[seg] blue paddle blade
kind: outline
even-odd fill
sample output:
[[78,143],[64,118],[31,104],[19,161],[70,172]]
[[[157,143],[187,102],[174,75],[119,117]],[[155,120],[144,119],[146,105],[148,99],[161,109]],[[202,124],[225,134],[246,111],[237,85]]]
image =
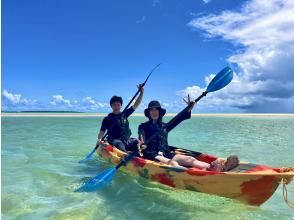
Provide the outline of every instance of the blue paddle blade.
[[111,183],[114,175],[115,174],[117,169],[115,168],[110,168],[97,175],[89,180],[85,183],[79,188],[74,191],[77,192],[92,192],[96,191],[105,186]]
[[85,158],[79,161],[79,163],[83,163],[90,159],[96,150],[96,146]]
[[233,78],[233,72],[231,68],[230,67],[226,67],[218,73],[209,84],[207,88],[206,92],[211,92],[219,90],[223,88],[231,82]]

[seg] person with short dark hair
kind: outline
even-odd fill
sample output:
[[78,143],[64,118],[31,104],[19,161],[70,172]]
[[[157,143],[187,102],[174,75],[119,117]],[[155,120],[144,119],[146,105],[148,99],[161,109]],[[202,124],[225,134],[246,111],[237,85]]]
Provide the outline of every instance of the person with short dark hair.
[[114,102],[119,102],[121,105],[122,107],[123,103],[122,97],[118,96],[113,96],[110,100],[110,105],[111,107]]
[[128,118],[137,108],[140,104],[142,100],[144,92],[144,88],[141,84],[137,86],[139,87],[140,93],[134,104],[130,107],[124,112],[121,112],[121,108],[123,104],[122,98],[118,96],[113,96],[110,100],[110,105],[113,111],[110,113],[103,119],[97,141],[96,146],[102,143],[101,140],[107,130],[108,134],[107,141],[112,145],[125,152],[130,151],[137,151],[139,142],[136,138],[130,138],[131,134],[131,131],[129,127],[129,123]]

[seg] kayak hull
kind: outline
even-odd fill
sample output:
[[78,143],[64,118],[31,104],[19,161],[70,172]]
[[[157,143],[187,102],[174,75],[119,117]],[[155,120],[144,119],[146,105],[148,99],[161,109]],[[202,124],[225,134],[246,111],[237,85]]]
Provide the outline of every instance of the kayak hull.
[[[216,195],[238,200],[249,205],[259,206],[270,198],[280,184],[282,180],[290,182],[294,175],[294,171],[286,172],[281,172],[281,169],[272,167],[241,162],[237,168],[229,172],[219,172],[202,170],[195,168],[189,168],[187,169],[175,167],[137,157],[136,157],[124,167],[125,171],[174,188],[183,189]],[[118,164],[125,153],[110,145],[106,145],[97,149],[98,155],[110,162],[114,164]],[[204,161],[209,163],[218,158],[214,156],[186,150],[182,149],[178,150],[184,150],[177,153],[192,155],[199,160]]]

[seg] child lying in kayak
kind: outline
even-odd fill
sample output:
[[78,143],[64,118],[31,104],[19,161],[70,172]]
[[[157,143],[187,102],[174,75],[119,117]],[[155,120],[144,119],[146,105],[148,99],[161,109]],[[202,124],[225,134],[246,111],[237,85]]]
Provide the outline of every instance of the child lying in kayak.
[[233,155],[230,155],[226,160],[221,158],[219,158],[211,163],[207,170],[212,171],[229,171],[235,168],[239,165],[239,160],[237,156]]
[[182,160],[182,155],[175,155],[173,159],[169,160],[167,164],[169,164],[173,166],[180,166],[178,167],[185,166],[191,166],[197,168],[206,170],[211,171],[225,172],[231,170],[235,168],[239,165],[239,160],[237,156],[233,155],[230,156],[226,159],[219,158],[212,162],[210,164],[196,159],[193,157],[188,156],[190,160],[187,160],[187,156],[185,156]]

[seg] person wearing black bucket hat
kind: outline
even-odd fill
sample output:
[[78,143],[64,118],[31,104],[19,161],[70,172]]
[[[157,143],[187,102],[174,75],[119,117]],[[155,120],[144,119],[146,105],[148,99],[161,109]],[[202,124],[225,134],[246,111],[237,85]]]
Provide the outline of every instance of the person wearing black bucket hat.
[[112,109],[112,113],[108,114],[108,116],[103,119],[99,134],[98,133],[98,138],[96,146],[102,142],[101,140],[104,134],[107,129],[108,134],[107,141],[116,147],[125,152],[130,151],[136,151],[138,147],[137,146],[139,142],[137,138],[130,138],[131,134],[131,131],[129,127],[128,117],[135,111],[141,102],[143,97],[144,92],[144,88],[141,83],[138,87],[139,91],[140,89],[140,94],[133,105],[127,109],[122,113],[121,109],[123,102],[122,98],[118,96],[113,96],[110,100],[110,105]]
[[[167,123],[162,122],[162,118],[165,114],[166,110],[162,108],[158,101],[151,101],[148,106],[144,112],[145,116],[149,119],[147,122],[143,123],[139,126],[139,136],[143,157],[147,159],[156,161],[164,163],[169,165],[181,167],[196,167],[196,168],[212,170],[216,168],[206,163],[198,160],[191,156],[176,154],[171,149],[168,144],[168,132],[170,131],[183,121],[191,117],[191,111],[195,104],[195,101],[191,101],[188,94],[188,100],[183,99],[189,106]],[[235,157],[229,158],[227,160],[230,167],[231,168],[237,165],[237,161]],[[144,143],[146,139],[146,145]]]
[[[191,101],[189,95],[186,102],[190,107],[178,117],[166,128],[166,123],[162,122],[162,118],[166,113],[166,109],[162,108],[160,103],[158,101],[154,100],[149,103],[147,108],[144,111],[145,116],[149,119],[147,122],[141,124],[138,129],[139,137],[141,144],[142,153],[144,158],[152,160],[160,161],[168,164],[175,155],[170,149],[168,145],[168,132],[174,128],[180,123],[185,120],[191,118],[191,111],[195,104],[195,102]],[[152,140],[146,145],[144,145],[144,140]]]
[[151,101],[148,105],[148,109],[147,107],[144,111],[145,116],[148,118],[150,118],[150,110],[153,108],[155,108],[159,110],[159,114],[161,118],[162,117],[165,115],[166,111],[167,110],[163,109],[158,101],[154,100],[155,101]]

